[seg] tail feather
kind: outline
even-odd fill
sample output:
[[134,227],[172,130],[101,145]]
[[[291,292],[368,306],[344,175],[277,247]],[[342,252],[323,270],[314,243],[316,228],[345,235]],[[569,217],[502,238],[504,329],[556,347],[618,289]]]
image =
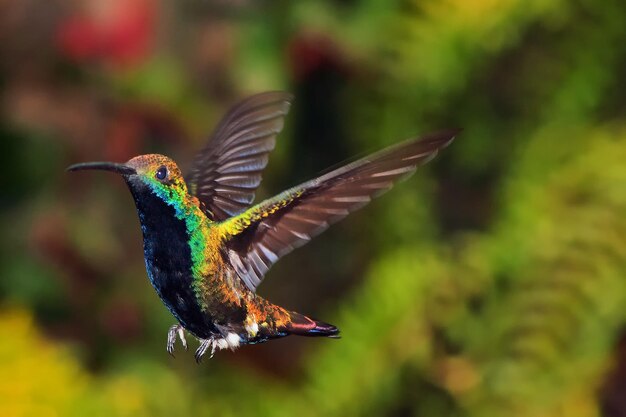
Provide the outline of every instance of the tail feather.
[[286,327],[286,329],[289,333],[297,335],[313,337],[321,337],[321,336],[333,338],[339,338],[339,329],[333,325],[305,316],[299,313],[291,312],[290,313],[291,322]]

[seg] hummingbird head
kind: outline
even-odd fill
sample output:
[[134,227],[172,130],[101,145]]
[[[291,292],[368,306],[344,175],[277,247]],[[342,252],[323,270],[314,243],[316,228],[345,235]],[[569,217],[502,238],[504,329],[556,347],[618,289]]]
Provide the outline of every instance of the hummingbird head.
[[139,182],[147,186],[154,192],[159,195],[182,195],[187,194],[187,186],[185,182],[181,171],[173,160],[165,156],[157,154],[149,154],[135,157],[128,161],[124,166],[135,171],[130,175],[125,175],[126,179],[130,186]]
[[69,167],[67,171],[90,170],[103,170],[115,172],[122,175],[136,200],[145,199],[149,195],[155,195],[166,203],[180,209],[188,202],[188,190],[181,171],[173,160],[165,156],[156,154],[136,156],[124,164],[108,162],[93,162],[76,164]]

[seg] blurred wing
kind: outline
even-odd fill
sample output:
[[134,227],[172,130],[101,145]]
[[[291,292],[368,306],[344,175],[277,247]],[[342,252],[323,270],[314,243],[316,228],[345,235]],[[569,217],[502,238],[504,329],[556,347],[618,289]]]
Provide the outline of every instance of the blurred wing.
[[431,160],[439,150],[450,144],[459,130],[449,130],[428,135],[420,139],[408,141],[388,148],[286,191],[253,207],[247,211],[222,223],[224,233],[230,236],[227,246],[227,256],[248,288],[254,292],[270,267],[284,255],[301,246],[339,220],[363,206],[392,187],[395,182],[411,175],[417,167]]
[[290,94],[282,92],[266,92],[248,98],[231,109],[220,122],[205,148],[200,151],[196,157],[187,182],[191,193],[197,196],[204,205],[205,213],[213,220],[223,220],[240,213],[249,207],[254,199],[256,189],[261,182],[263,169],[267,166],[270,151],[274,149],[276,136],[282,129],[285,116],[288,112],[293,98]]

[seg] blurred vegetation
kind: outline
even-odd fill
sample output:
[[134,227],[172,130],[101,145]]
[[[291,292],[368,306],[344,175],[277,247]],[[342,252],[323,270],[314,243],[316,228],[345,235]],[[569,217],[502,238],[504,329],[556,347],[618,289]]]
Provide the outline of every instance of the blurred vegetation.
[[[166,2],[161,0],[46,2],[10,0],[0,3],[0,141],[0,227],[0,334],[0,416],[296,415],[483,416],[626,416],[626,122],[626,4],[622,1],[509,0],[256,2],[251,0]],[[119,178],[105,175],[65,175],[63,168],[73,162],[92,160],[126,160],[139,153],[163,152],[186,164],[228,106],[244,95],[270,89],[292,90],[297,98],[264,179],[260,197],[269,196],[343,160],[423,132],[461,125],[462,136],[418,175],[278,263],[259,292],[273,301],[338,325],[344,337],[338,341],[291,338],[220,354],[199,366],[179,347],[175,361],[165,353],[165,334],[173,321],[145,279],[140,232],[131,198]]]

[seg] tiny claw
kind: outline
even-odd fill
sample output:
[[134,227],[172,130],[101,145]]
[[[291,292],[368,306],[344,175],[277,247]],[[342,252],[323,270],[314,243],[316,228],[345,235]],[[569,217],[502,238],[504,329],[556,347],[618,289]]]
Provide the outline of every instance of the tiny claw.
[[182,326],[179,326],[178,330],[177,332],[183,346],[186,351],[188,350],[188,345],[184,334],[184,330]]
[[180,324],[176,324],[171,326],[168,331],[166,349],[169,354],[173,357],[175,357],[174,353],[177,334],[181,339],[181,341],[186,351],[187,349],[187,344],[184,335],[184,328]]
[[213,358],[216,350],[216,342],[213,340],[211,344],[211,351],[210,358]]
[[200,363],[202,360],[202,358],[207,351],[212,342],[211,339],[202,339],[200,345],[196,351],[194,356],[197,363]]

